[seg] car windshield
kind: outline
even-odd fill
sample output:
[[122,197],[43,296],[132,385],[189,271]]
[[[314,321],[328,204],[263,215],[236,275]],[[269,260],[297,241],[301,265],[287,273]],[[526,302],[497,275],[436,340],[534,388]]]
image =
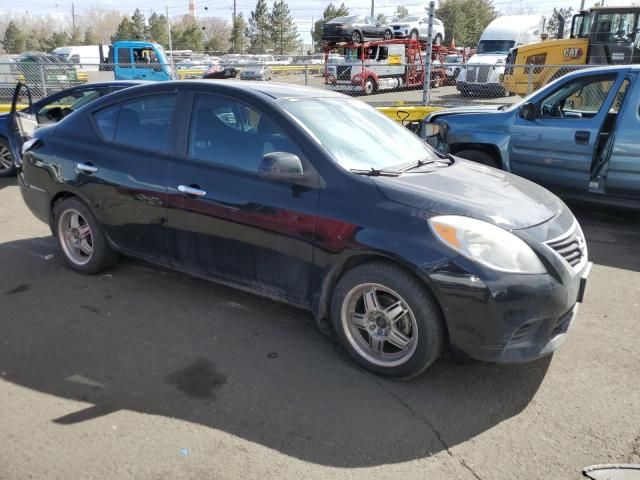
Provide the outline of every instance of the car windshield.
[[340,23],[350,23],[355,20],[356,17],[352,16],[345,16],[341,17],[337,17],[327,22],[327,23],[331,24]]
[[280,100],[281,106],[309,131],[332,157],[345,169],[389,169],[402,164],[412,163],[421,160],[433,160],[438,157],[424,142],[406,128],[382,114],[362,101],[341,97],[327,97],[306,99],[291,98]]
[[509,50],[515,46],[515,41],[511,40],[481,40],[478,45],[477,52],[479,54],[501,53],[506,54],[510,51]]

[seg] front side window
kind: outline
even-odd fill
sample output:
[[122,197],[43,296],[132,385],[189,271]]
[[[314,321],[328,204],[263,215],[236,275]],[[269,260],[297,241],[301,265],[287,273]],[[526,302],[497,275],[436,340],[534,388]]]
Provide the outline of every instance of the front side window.
[[142,97],[137,99],[122,103],[119,111],[114,142],[134,147],[166,152],[169,146],[169,140],[171,133],[174,129],[173,120],[176,103],[176,94],[163,94]]
[[279,104],[301,124],[333,158],[340,165],[347,170],[354,169],[389,168],[422,160],[433,160],[437,158],[434,152],[418,137],[406,128],[359,100],[336,97],[307,99],[282,99]]
[[210,95],[200,95],[195,98],[191,119],[189,137],[188,155],[196,159],[257,173],[264,155],[271,152],[280,151],[302,155],[296,146],[282,130],[266,116],[241,102],[225,97]]
[[595,43],[631,43],[634,39],[634,29],[637,15],[633,13],[612,13],[610,14],[599,14],[596,19],[595,28],[593,34]]
[[60,120],[70,113],[95,100],[101,96],[101,90],[82,90],[60,98],[43,106],[36,112],[39,123],[52,123]]
[[541,106],[541,113],[544,118],[563,118],[567,117],[572,118],[592,118],[599,112],[616,80],[615,74],[603,77],[593,77],[581,78],[565,84],[542,101]]

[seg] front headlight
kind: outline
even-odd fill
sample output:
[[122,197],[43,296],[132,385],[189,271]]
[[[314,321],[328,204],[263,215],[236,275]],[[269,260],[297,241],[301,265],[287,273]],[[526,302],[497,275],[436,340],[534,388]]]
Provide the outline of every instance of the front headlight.
[[539,274],[546,273],[545,267],[532,249],[523,241],[511,233],[495,225],[479,220],[462,216],[446,215],[433,217],[428,220],[429,226],[437,238],[446,245],[466,257],[496,271],[525,274]]

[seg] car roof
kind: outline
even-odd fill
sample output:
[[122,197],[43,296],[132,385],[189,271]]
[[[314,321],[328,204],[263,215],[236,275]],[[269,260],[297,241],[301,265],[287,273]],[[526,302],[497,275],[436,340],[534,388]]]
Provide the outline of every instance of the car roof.
[[[274,99],[285,98],[294,98],[343,97],[344,95],[333,91],[299,85],[258,82],[246,81],[212,80],[199,79],[195,80],[170,81],[166,82],[155,82],[156,85],[163,85],[168,88],[172,86],[188,90],[192,87],[196,87],[201,91],[202,87],[215,86],[216,91],[241,92],[259,94],[270,97]],[[133,92],[141,87],[136,87],[128,91]],[[150,84],[154,84],[154,82],[147,82]]]

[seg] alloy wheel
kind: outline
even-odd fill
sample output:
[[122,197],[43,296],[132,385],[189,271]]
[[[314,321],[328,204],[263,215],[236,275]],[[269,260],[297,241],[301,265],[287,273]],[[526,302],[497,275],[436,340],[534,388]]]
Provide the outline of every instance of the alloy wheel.
[[77,265],[85,265],[90,261],[93,254],[93,237],[91,229],[87,221],[79,211],[74,209],[66,209],[60,216],[58,226],[58,230],[60,237],[60,243],[65,254],[70,261]]
[[392,367],[400,365],[408,361],[415,352],[418,342],[418,326],[414,315],[407,303],[394,291],[389,288],[379,284],[368,283],[358,285],[348,292],[342,304],[341,319],[343,329],[350,344],[362,358],[376,365],[387,367]]
[[12,156],[9,148],[2,144],[0,144],[0,171],[6,171],[10,170],[13,166],[12,161]]

